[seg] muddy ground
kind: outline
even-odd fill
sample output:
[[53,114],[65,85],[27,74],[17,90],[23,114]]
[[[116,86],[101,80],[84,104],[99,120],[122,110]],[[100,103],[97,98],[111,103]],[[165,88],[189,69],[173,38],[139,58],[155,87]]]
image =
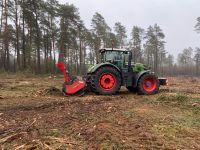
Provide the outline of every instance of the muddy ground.
[[118,150],[159,149],[166,149],[170,150],[181,149],[200,149],[200,79],[196,78],[169,78],[169,86],[161,88],[160,94],[151,96],[143,96],[133,93],[129,93],[124,87],[116,96],[98,96],[92,93],[88,93],[82,97],[65,97],[56,89],[61,89],[63,79],[60,77],[40,77],[10,76],[0,75],[0,149],[9,150],[15,149],[16,150],[24,149],[31,150],[63,150],[67,149],[80,150]]

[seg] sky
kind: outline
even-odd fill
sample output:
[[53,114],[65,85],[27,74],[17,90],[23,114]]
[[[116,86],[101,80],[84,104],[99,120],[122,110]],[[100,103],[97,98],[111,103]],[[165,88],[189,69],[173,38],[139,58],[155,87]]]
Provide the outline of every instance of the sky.
[[85,22],[86,27],[91,28],[91,20],[95,12],[99,12],[105,19],[108,25],[113,28],[113,27],[116,22],[120,22],[126,27],[128,36],[130,37],[132,27],[136,25],[141,27],[147,29],[149,25],[153,25],[156,23],[162,28],[164,33],[165,33],[166,49],[169,53],[177,56],[184,48],[193,47],[191,48],[200,47],[200,34],[198,34],[194,31],[194,27],[197,22],[196,21],[197,17],[200,17],[200,0],[58,0],[62,3],[74,4],[79,10],[81,18]]

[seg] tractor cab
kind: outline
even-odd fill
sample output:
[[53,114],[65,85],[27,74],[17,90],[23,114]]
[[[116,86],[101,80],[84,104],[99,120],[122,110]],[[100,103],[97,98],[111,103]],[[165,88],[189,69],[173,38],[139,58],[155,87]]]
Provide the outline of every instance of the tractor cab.
[[116,66],[120,69],[128,68],[128,62],[131,61],[132,57],[132,55],[131,51],[127,51],[126,49],[110,49],[106,48],[108,49],[101,49],[100,52],[101,59],[101,63],[110,63]]
[[127,71],[130,72],[140,72],[146,70],[148,70],[148,68],[146,68],[144,64],[138,63],[132,63],[132,52],[125,49],[114,49],[104,48],[106,49],[101,49],[100,52],[101,60],[101,64],[106,63],[110,63],[116,66],[121,70]]

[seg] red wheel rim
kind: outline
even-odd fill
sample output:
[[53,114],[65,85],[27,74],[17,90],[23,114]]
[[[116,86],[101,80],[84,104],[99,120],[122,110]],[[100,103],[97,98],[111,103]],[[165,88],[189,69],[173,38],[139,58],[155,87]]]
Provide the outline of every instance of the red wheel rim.
[[156,79],[155,79],[151,77],[148,77],[144,79],[142,85],[143,83],[143,89],[148,92],[151,92],[155,90],[156,88]]
[[100,85],[102,89],[106,90],[110,90],[111,89],[115,86],[116,82],[116,78],[113,74],[109,73],[105,73],[101,75],[99,81],[99,85]]

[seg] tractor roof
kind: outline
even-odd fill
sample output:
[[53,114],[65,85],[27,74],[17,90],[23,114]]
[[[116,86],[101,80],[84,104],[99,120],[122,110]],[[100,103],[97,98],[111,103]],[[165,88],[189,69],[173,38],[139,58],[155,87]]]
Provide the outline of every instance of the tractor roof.
[[126,52],[130,52],[128,50],[124,49],[120,49],[112,48],[114,49],[110,48],[102,48],[101,50],[100,48],[100,53],[106,51],[113,51]]

